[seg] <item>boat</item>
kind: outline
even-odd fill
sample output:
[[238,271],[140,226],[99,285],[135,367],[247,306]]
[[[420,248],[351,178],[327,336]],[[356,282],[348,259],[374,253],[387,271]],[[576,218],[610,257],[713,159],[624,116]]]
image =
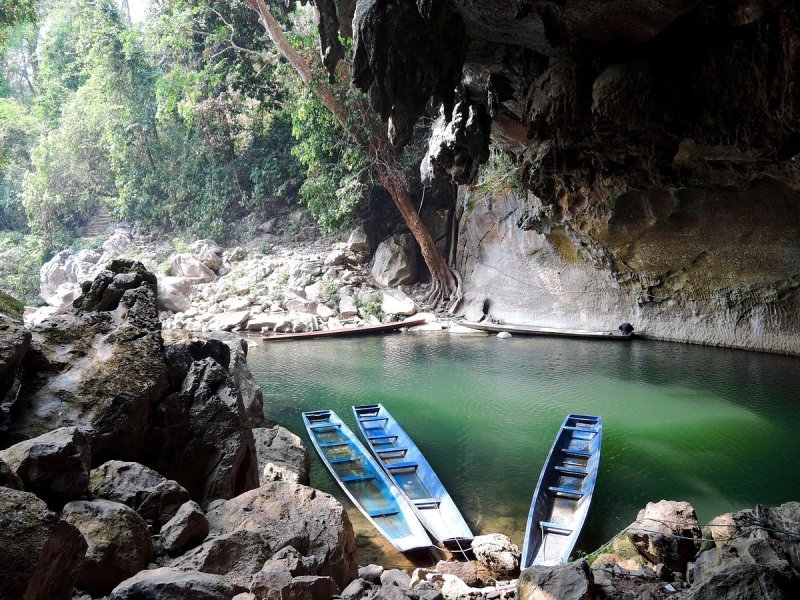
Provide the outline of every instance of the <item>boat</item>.
[[566,337],[613,340],[623,341],[632,339],[636,335],[632,332],[628,333],[618,330],[594,330],[546,327],[533,325],[489,322],[475,322],[461,321],[460,324],[473,329],[494,333],[507,332],[512,334]]
[[348,497],[373,526],[400,552],[430,548],[432,543],[411,507],[403,495],[390,480],[352,432],[332,410],[303,412],[303,420],[311,441],[326,467]]
[[382,324],[354,326],[349,326],[332,329],[293,333],[279,333],[271,331],[263,331],[261,335],[265,341],[278,341],[327,337],[346,336],[362,335],[387,332],[423,324],[427,321],[424,319],[413,319],[402,321]]
[[602,438],[602,417],[570,414],[564,420],[540,475],[533,497],[528,518],[521,563],[523,569],[536,565],[551,566],[567,562],[579,536],[589,509],[598,473]]
[[380,403],[352,407],[361,432],[384,471],[409,502],[420,521],[433,538],[450,550],[463,552],[470,547],[473,535],[451,497],[424,456],[408,435],[386,409]]

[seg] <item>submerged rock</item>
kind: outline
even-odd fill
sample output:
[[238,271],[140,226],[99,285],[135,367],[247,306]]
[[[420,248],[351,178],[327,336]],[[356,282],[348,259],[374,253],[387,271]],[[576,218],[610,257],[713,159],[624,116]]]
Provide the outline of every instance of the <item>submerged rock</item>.
[[87,548],[86,540],[75,527],[48,510],[44,502],[31,493],[0,487],[0,546],[3,558],[0,562],[0,596],[5,600],[69,600]]

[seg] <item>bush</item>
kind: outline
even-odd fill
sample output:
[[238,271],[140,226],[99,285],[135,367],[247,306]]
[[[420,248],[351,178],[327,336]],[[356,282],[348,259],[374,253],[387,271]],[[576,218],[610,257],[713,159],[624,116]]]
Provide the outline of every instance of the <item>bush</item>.
[[372,316],[380,319],[383,315],[381,308],[382,300],[381,292],[373,292],[360,296],[356,303],[357,307],[364,317],[368,317]]

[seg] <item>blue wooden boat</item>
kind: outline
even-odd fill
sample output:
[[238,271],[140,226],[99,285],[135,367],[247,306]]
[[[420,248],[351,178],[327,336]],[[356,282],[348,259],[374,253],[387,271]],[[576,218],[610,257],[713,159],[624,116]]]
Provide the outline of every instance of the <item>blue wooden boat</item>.
[[452,550],[463,551],[469,548],[473,535],[449,494],[426,459],[411,439],[381,403],[352,407],[361,432],[385,472],[409,502],[420,521],[433,538]]
[[522,568],[527,568],[533,565],[553,565],[567,563],[577,541],[589,510],[598,472],[602,438],[602,418],[597,416],[569,414],[563,423],[540,475],[530,508],[521,562]]
[[348,497],[378,531],[383,535],[401,552],[431,547],[432,543],[406,499],[390,480],[351,431],[332,410],[303,412],[303,420],[311,441],[325,465]]

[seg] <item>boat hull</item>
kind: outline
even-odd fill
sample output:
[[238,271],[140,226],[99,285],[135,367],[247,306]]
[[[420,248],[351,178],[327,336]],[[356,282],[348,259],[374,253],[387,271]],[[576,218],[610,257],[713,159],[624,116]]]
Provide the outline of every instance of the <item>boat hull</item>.
[[380,466],[409,502],[420,521],[433,538],[449,549],[462,552],[470,546],[473,535],[451,497],[428,462],[413,441],[386,409],[380,404],[352,407],[360,430]]
[[598,472],[602,441],[602,417],[571,414],[564,420],[541,472],[533,497],[528,518],[521,562],[522,569],[535,565],[551,565],[567,563],[577,541],[589,510]]
[[425,319],[416,319],[390,323],[374,325],[368,325],[357,327],[346,327],[328,330],[324,330],[294,333],[286,333],[262,332],[262,340],[271,342],[330,337],[339,337],[363,335],[375,334],[394,331],[404,328],[425,324]]
[[322,461],[347,496],[372,525],[400,552],[429,548],[433,545],[410,505],[351,431],[333,411],[312,411],[303,413],[303,420],[310,439]]
[[531,335],[561,337],[569,337],[589,339],[600,339],[614,341],[624,341],[632,339],[634,335],[633,333],[624,333],[620,331],[597,331],[577,329],[563,329],[520,324],[486,323],[482,322],[478,323],[463,321],[460,324],[470,328],[482,331],[497,333],[504,332],[520,335]]

